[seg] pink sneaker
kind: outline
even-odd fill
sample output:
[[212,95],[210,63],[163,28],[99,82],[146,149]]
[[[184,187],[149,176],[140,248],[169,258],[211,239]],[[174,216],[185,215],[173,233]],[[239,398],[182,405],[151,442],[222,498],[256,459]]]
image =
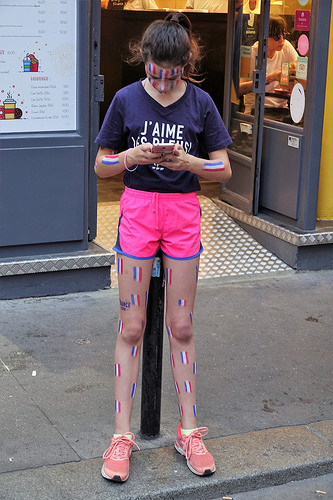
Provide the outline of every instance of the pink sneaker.
[[216,469],[213,457],[211,455],[207,450],[202,438],[204,436],[208,434],[208,427],[201,427],[196,429],[188,436],[181,434],[181,425],[179,425],[177,432],[177,438],[175,442],[175,448],[182,456],[184,453],[187,460],[187,464],[190,470],[195,474],[202,476],[206,476],[214,473]]
[[[133,446],[136,446],[139,451],[138,445],[134,441],[135,437],[133,433],[129,432],[116,438],[112,437],[110,447],[104,452],[103,457],[104,463],[101,470],[101,473],[104,478],[117,482],[123,482],[127,480],[129,475],[129,458],[131,454]],[[130,434],[131,438],[128,437]]]

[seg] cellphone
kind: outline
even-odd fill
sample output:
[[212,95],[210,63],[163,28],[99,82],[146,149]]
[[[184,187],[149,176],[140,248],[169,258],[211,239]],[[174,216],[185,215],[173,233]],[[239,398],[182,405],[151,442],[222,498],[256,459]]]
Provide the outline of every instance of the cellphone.
[[172,143],[164,143],[162,144],[154,145],[152,148],[152,152],[155,153],[171,154],[173,151],[175,145]]

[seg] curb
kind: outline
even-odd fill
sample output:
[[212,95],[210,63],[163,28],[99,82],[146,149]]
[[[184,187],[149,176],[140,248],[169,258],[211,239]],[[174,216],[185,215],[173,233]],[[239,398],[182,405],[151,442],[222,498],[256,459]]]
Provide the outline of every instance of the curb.
[[131,460],[131,473],[128,481],[122,485],[103,479],[100,474],[101,459],[85,460],[2,474],[0,499],[9,500],[25,500],[30,497],[36,500],[103,500],[115,498],[122,500],[162,500],[179,499],[204,500],[286,483],[292,481],[323,475],[332,472],[333,464],[333,449],[332,445],[333,421],[327,421],[304,426],[283,427],[205,440],[207,447],[212,453],[217,465],[216,473],[208,477],[197,477],[188,470],[185,459],[175,452],[173,447],[149,449],[139,452],[133,452]]

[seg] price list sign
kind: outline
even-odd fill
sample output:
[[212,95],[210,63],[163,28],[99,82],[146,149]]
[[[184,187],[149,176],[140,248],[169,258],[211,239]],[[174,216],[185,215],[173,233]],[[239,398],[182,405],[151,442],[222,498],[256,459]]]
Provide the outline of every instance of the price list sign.
[[77,0],[0,0],[0,133],[63,131],[76,130],[76,72],[77,62],[76,58],[77,44]]

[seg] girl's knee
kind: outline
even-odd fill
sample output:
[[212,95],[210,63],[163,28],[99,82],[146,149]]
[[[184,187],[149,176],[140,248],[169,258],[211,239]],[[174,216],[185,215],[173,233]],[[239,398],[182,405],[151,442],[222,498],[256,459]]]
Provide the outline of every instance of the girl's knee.
[[187,342],[191,340],[193,336],[193,330],[192,323],[190,319],[191,318],[183,318],[175,321],[171,322],[171,326],[172,336],[178,340],[182,342]]
[[141,322],[132,322],[124,325],[124,327],[121,333],[122,339],[123,341],[132,345],[137,345],[141,341],[144,331],[143,324],[142,320]]

